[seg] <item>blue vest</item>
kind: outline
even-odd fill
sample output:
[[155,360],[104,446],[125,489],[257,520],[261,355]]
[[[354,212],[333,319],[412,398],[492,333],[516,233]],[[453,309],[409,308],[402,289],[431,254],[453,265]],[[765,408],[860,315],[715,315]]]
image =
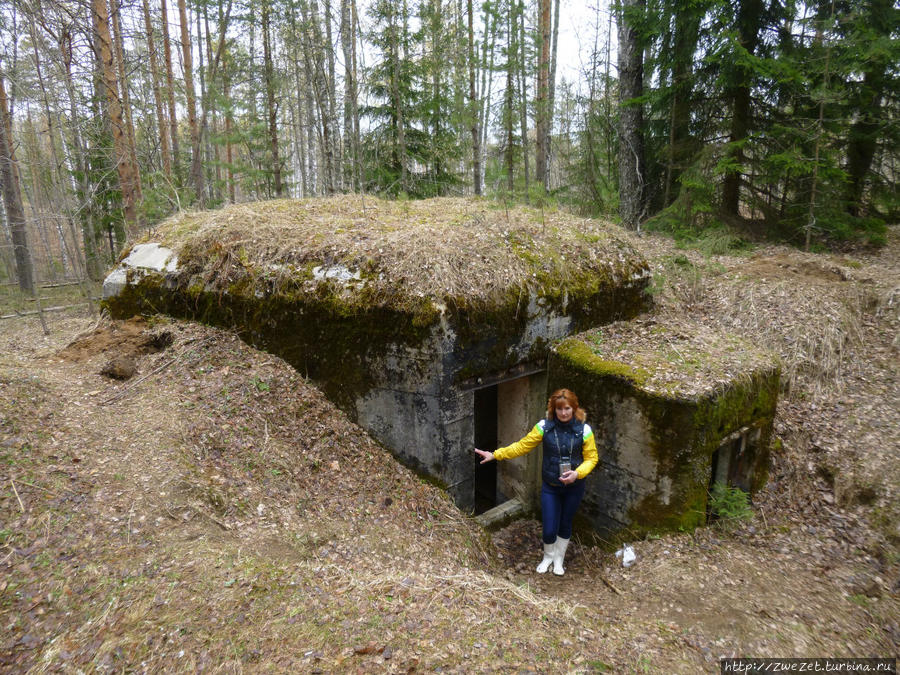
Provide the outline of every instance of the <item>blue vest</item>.
[[559,479],[559,467],[561,458],[568,457],[573,470],[577,468],[583,461],[582,449],[583,445],[584,423],[573,418],[570,422],[564,424],[555,419],[551,420],[544,420],[542,476],[544,482],[556,486],[564,485]]

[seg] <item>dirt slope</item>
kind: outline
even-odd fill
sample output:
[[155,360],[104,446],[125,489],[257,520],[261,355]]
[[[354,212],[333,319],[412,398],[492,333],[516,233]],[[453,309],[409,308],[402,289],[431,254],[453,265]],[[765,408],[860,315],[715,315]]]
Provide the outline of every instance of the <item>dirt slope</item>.
[[[757,251],[753,256],[704,258],[660,240],[643,240],[659,271],[659,312],[684,312],[747,334],[780,350],[793,384],[778,413],[779,447],[768,487],[757,499],[755,520],[734,529],[710,528],[635,543],[638,564],[623,570],[608,551],[573,543],[566,577],[536,576],[539,525],[526,520],[488,537],[440,492],[397,464],[287,365],[223,332],[191,324],[161,321],[93,325],[78,315],[54,318],[50,337],[42,337],[37,320],[0,323],[0,671],[415,672],[716,672],[722,655],[783,656],[895,656],[900,639],[898,589],[897,462],[897,237],[886,252],[842,258],[804,255],[782,249]],[[138,373],[121,383],[98,373],[117,354],[134,358]]]

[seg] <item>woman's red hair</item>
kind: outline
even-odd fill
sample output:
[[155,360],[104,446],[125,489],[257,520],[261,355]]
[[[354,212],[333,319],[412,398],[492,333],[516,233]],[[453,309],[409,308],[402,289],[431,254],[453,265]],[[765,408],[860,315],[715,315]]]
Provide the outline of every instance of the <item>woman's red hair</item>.
[[578,398],[576,394],[569,389],[563,388],[555,391],[551,394],[548,400],[547,411],[547,419],[551,420],[555,418],[555,411],[562,401],[566,402],[572,407],[574,412],[573,416],[582,423],[586,418],[586,411],[579,406]]

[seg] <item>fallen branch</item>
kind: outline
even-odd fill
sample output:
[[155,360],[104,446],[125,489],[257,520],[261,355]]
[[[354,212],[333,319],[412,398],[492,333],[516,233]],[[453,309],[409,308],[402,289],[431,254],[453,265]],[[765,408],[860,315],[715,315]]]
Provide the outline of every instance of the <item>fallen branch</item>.
[[623,595],[623,593],[601,574],[598,573],[597,575],[606,586],[619,595]]
[[34,315],[48,312],[61,311],[72,308],[80,307],[93,303],[84,302],[63,306],[58,306],[23,312],[19,312],[17,311],[11,314],[4,315],[0,315],[0,319],[22,318],[30,315]]
[[25,513],[26,511],[25,507],[17,490],[14,480],[10,477],[10,482],[12,487],[21,509],[22,513]]
[[[25,485],[29,487],[43,491],[54,496],[59,496],[58,493],[51,490],[35,484],[19,479],[18,483]],[[73,494],[77,494],[77,492],[66,488],[60,488]]]

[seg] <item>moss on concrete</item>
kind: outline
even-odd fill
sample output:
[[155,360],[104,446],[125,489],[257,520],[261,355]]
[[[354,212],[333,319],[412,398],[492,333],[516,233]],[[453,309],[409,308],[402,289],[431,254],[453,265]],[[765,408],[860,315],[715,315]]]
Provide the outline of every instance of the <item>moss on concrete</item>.
[[258,295],[248,291],[256,286],[249,280],[237,281],[233,291],[219,292],[207,290],[200,280],[183,280],[184,286],[174,285],[160,275],[147,275],[136,281],[132,280],[120,294],[103,302],[113,317],[128,317],[138,314],[162,313],[234,329],[248,343],[281,356],[301,373],[318,381],[325,393],[344,409],[352,412],[355,400],[369,391],[374,382],[367,360],[371,354],[381,354],[390,346],[417,347],[431,335],[438,311],[423,297],[404,310],[364,303],[365,295],[346,297],[336,285],[322,284],[314,295],[297,292],[284,294]]
[[555,351],[559,358],[567,362],[569,368],[579,369],[598,377],[613,377],[620,378],[639,386],[648,379],[650,374],[646,369],[634,366],[628,363],[604,359],[597,355],[582,338],[568,338],[557,345]]
[[[723,369],[714,373],[715,386],[682,386],[670,372],[667,376],[675,386],[666,389],[658,387],[653,367],[666,368],[686,378],[696,377],[697,371],[659,357],[664,351],[648,341],[646,347],[655,351],[648,357],[638,342],[621,342],[626,330],[612,331],[613,341],[604,326],[559,342],[551,354],[549,368],[549,388],[568,387],[577,392],[593,424],[597,425],[601,456],[618,453],[605,426],[621,424],[616,417],[626,400],[635,406],[646,425],[647,444],[642,451],[654,462],[657,480],[665,479],[669,485],[666,504],[659,489],[630,504],[627,536],[632,538],[650,532],[691,529],[705,522],[708,484],[711,476],[711,457],[728,435],[747,426],[760,429],[760,436],[749,480],[752,491],[765,485],[772,425],[778,393],[779,369],[776,359],[748,346],[752,359],[733,352],[728,357],[712,356],[705,361]],[[662,344],[673,337],[665,332],[671,327],[656,324],[654,339]],[[734,347],[740,343],[731,336],[722,336],[711,342],[708,333],[702,339],[717,346],[726,343]],[[608,353],[622,353],[632,357],[615,359],[606,357]],[[679,324],[680,335],[687,333],[683,324]],[[616,433],[626,433],[631,430],[618,428]],[[635,329],[647,334],[639,325]]]

